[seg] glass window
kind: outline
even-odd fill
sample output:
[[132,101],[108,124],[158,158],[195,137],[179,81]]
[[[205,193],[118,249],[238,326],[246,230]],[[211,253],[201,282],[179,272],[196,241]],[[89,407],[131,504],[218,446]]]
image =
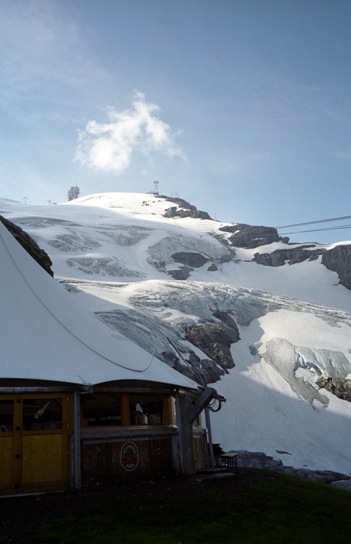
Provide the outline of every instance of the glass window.
[[150,395],[136,395],[130,397],[130,425],[159,425],[163,423],[163,397]]
[[121,396],[114,394],[86,394],[81,396],[81,406],[84,423],[85,426],[114,426],[122,424]]
[[23,399],[23,430],[39,430],[58,429],[62,428],[62,398],[34,398],[32,399]]
[[0,432],[13,432],[13,411],[14,413],[13,404],[14,406],[13,400],[0,400]]

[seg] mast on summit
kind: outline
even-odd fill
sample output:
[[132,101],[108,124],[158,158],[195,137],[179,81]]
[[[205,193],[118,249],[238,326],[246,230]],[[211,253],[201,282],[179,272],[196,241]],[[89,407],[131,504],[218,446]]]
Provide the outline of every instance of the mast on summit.
[[158,185],[159,187],[159,181],[155,181],[153,182],[154,188],[153,194],[158,195],[159,195],[159,190]]

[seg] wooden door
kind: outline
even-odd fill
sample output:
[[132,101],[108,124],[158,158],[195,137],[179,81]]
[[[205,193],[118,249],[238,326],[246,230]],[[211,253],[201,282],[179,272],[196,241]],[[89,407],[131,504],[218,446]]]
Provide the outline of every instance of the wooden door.
[[41,395],[0,396],[0,494],[21,493],[67,489],[68,481],[69,446],[68,441],[71,430],[71,397],[63,394],[50,395],[40,394]]

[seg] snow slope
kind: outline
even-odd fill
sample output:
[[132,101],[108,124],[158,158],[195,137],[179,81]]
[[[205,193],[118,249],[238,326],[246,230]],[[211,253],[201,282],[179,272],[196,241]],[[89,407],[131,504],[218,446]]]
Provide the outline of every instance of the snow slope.
[[[165,211],[175,206],[182,210],[182,205],[155,194],[109,193],[83,197],[65,204],[35,207],[0,199],[0,213],[27,231],[52,258],[55,275],[77,299],[142,348],[191,377],[198,379],[203,375],[216,375],[215,388],[228,399],[221,411],[212,415],[213,437],[225,449],[245,449],[264,452],[289,465],[351,473],[351,404],[320,388],[317,382],[320,376],[348,380],[351,376],[351,292],[339,284],[337,274],[326,269],[319,259],[274,268],[257,264],[253,259],[255,252],[268,253],[287,246],[282,241],[254,249],[234,248],[229,242],[229,234],[219,230],[223,223],[190,217],[164,217]],[[186,333],[190,328],[207,324],[220,324],[224,314],[236,322],[241,340],[231,344],[230,350],[235,366],[227,367],[190,342]],[[177,274],[187,278],[177,281]]]

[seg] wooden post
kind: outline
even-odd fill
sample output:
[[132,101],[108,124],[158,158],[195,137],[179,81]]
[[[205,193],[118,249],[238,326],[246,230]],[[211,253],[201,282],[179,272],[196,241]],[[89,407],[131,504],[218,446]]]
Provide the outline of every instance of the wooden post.
[[178,464],[180,473],[184,475],[193,475],[195,472],[194,451],[193,438],[193,428],[191,423],[189,423],[189,414],[191,410],[191,400],[188,394],[183,394],[178,392],[176,398],[176,412],[178,431],[178,457],[179,455]]
[[73,397],[73,447],[72,470],[72,479],[73,487],[77,489],[81,489],[81,446],[80,423],[80,395],[78,391],[75,391]]
[[208,407],[206,407],[205,410],[205,418],[207,431],[208,441],[208,446],[209,464],[212,469],[215,465],[215,460],[213,450],[212,433],[211,426],[210,415]]

